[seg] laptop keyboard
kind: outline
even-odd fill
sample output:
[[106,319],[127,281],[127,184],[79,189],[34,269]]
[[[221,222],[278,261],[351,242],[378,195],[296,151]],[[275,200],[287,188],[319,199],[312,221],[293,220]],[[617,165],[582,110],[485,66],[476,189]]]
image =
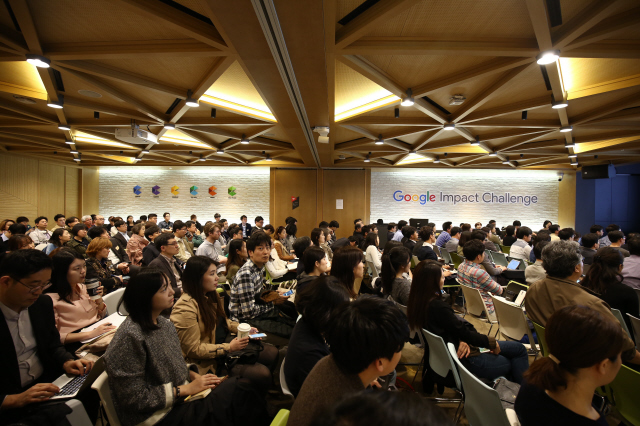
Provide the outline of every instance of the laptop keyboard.
[[75,394],[80,388],[89,375],[83,375],[77,376],[61,388],[59,393],[54,396],[63,396]]

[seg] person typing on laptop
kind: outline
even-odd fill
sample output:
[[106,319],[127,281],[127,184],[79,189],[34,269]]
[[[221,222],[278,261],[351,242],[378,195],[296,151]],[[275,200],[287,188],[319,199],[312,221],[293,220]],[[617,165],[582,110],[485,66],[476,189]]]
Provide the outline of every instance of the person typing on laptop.
[[0,266],[0,362],[4,369],[0,379],[0,425],[11,424],[18,421],[24,422],[31,416],[37,416],[37,412],[45,407],[51,409],[40,403],[48,400],[58,392],[60,388],[50,383],[64,372],[71,375],[87,374],[93,366],[92,362],[83,359],[77,360],[62,346],[56,325],[51,297],[42,294],[50,285],[52,262],[48,256],[40,251],[32,249],[15,251],[7,255]]

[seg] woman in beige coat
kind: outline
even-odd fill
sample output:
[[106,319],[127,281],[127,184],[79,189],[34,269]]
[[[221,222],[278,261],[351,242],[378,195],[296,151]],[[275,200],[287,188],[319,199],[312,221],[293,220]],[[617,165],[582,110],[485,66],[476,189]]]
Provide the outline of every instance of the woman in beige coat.
[[[187,362],[197,365],[201,374],[209,372],[218,373],[224,366],[227,353],[238,351],[248,347],[249,337],[241,339],[230,334],[237,334],[238,323],[227,318],[224,309],[223,302],[216,290],[218,281],[217,270],[217,262],[205,256],[194,256],[188,260],[182,277],[183,293],[174,306],[170,318],[177,330],[183,354]],[[257,389],[266,393],[272,383],[272,375],[278,356],[278,351],[273,345],[265,344],[255,364],[236,364],[225,374],[250,380]],[[254,334],[259,331],[253,327],[249,334]]]

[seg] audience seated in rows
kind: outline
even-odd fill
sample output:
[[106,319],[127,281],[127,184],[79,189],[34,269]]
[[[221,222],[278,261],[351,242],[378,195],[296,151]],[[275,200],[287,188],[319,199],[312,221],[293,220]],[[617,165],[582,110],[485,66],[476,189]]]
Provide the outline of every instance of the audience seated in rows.
[[[123,303],[129,315],[117,331],[104,356],[113,403],[122,426],[153,425],[265,424],[260,421],[264,408],[263,401],[247,379],[231,378],[225,380],[213,374],[200,375],[196,366],[188,368],[182,353],[180,340],[176,329],[170,321],[159,314],[164,311],[170,310],[174,303],[174,292],[167,276],[157,269],[147,268],[131,279],[123,295]],[[206,397],[183,404],[176,403],[182,398],[208,389],[213,390]]]
[[364,276],[364,254],[358,247],[344,247],[339,249],[334,253],[334,257],[331,269],[330,275],[336,277],[348,291],[352,299],[356,298],[358,293],[355,288],[356,280],[362,280]]
[[[544,326],[553,313],[568,305],[583,305],[599,311],[605,319],[613,322],[621,327],[617,319],[611,312],[609,306],[592,291],[577,282],[583,274],[582,258],[577,247],[570,241],[553,241],[542,249],[543,266],[547,274],[546,278],[537,282],[528,289],[525,301],[527,316],[534,322]],[[623,349],[623,361],[640,364],[640,354],[636,350],[633,340],[627,334]]]
[[288,424],[299,426],[308,426],[315,419],[324,415],[333,405],[354,393],[363,390],[379,377],[393,372],[400,359],[402,349],[409,336],[409,329],[406,317],[393,303],[375,296],[363,295],[353,302],[338,310],[330,322],[325,335],[326,342],[331,347],[331,354],[321,359],[310,372],[303,384],[291,410]]
[[535,262],[532,264],[527,266],[525,270],[525,278],[528,285],[531,285],[536,282],[546,277],[546,272],[543,265],[542,256],[542,251],[545,246],[550,242],[546,241],[539,241],[534,247],[532,251],[535,253]]
[[[382,258],[382,264],[381,275],[384,294],[392,297],[394,301],[406,306],[408,301],[411,287],[412,274],[410,269],[411,265],[411,252],[405,247],[392,248],[389,253],[385,253]],[[409,274],[409,279],[405,278],[403,274]]]
[[186,236],[187,232],[187,225],[183,222],[177,219],[173,224],[173,233],[175,237],[176,241],[178,245],[178,252],[175,257],[182,263],[186,263],[194,254],[193,248],[193,243],[188,241]]
[[403,234],[402,235],[402,230],[406,225],[407,227],[408,222],[404,220],[400,220],[397,224],[396,232],[395,233],[391,240],[394,241],[402,242]]
[[445,248],[447,242],[451,239],[451,235],[450,234],[452,226],[452,222],[448,221],[448,222],[443,223],[443,226],[442,231],[438,237],[436,241],[436,244],[438,247]]
[[147,222],[145,225],[145,237],[150,243],[142,249],[142,253],[143,257],[141,262],[143,266],[147,266],[155,259],[159,256],[159,252],[154,243],[155,239],[161,234],[160,228],[156,225],[152,223]]
[[[492,380],[502,376],[506,377],[518,383],[522,382],[522,376],[528,367],[528,357],[526,349],[521,343],[510,341],[499,342],[493,337],[478,333],[472,324],[456,316],[449,303],[442,300],[442,291],[445,279],[441,265],[437,262],[430,260],[420,263],[416,268],[407,307],[407,311],[410,327],[414,329],[425,329],[443,338],[446,343],[453,343],[456,348],[458,357],[466,368],[477,377]],[[428,364],[428,348],[425,348],[425,371],[432,371]],[[490,349],[490,353],[481,353],[479,348]]]
[[459,240],[461,232],[461,228],[456,226],[451,228],[451,238],[447,241],[445,245],[445,249],[449,252],[456,252],[459,242]]
[[297,277],[297,283],[296,290],[299,292],[305,288],[309,284],[315,281],[319,276],[324,275],[329,271],[329,265],[324,251],[318,247],[310,247],[305,250],[303,257],[304,272]]
[[622,271],[622,274],[624,278],[624,283],[629,286],[636,289],[640,289],[640,236],[632,237],[627,241],[630,257],[626,257],[624,261],[624,267]]
[[604,316],[601,311],[580,305],[569,305],[556,310],[547,320],[545,334],[548,356],[537,359],[525,374],[525,382],[518,393],[515,405],[515,410],[522,426],[608,425],[605,415],[592,406],[592,400],[596,389],[612,382],[616,376],[621,366],[621,353],[625,350],[627,337],[619,325]]
[[220,225],[214,222],[205,225],[203,233],[205,236],[205,240],[198,248],[195,255],[202,256],[206,256],[219,263],[221,266],[219,273],[223,272],[225,269],[221,267],[227,263],[227,258],[219,254],[221,252],[219,240],[221,229]]
[[485,261],[485,246],[478,240],[472,239],[465,244],[463,250],[464,260],[458,267],[458,279],[462,284],[479,290],[490,315],[494,315],[494,307],[491,294],[501,295],[503,292],[503,287],[491,277],[487,271],[483,270],[480,266]]

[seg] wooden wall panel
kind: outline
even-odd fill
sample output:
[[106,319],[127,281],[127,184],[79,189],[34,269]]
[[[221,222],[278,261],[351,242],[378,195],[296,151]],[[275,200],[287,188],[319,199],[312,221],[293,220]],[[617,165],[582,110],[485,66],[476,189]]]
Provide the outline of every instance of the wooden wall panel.
[[82,199],[81,211],[78,217],[90,214],[97,214],[99,210],[99,172],[98,168],[83,168],[81,171],[82,178],[81,179],[81,187],[79,192],[81,193]]
[[563,228],[570,227],[575,229],[576,225],[576,173],[564,172],[563,180],[559,182],[558,203],[558,222]]
[[[270,218],[272,224],[276,227],[284,224],[285,218],[289,216],[294,216],[297,220],[298,236],[310,236],[311,230],[318,225],[317,214],[317,196],[316,192],[317,184],[317,170],[295,169],[276,169],[272,176],[272,193],[270,198],[273,206],[273,214]],[[293,211],[291,197],[300,197],[300,206]]]
[[65,209],[65,195],[66,187],[65,182],[66,172],[64,166],[41,162],[39,165],[39,192],[38,215],[46,216],[49,221],[53,221],[53,217],[59,213],[63,213]]
[[81,178],[79,169],[66,167],[65,186],[65,196],[64,213],[67,217],[74,216],[80,216],[81,212],[81,209],[79,205],[80,197],[79,191],[80,185],[79,179]]
[[[340,226],[336,233],[338,238],[346,237],[353,234],[353,222],[356,218],[360,218],[367,222],[369,215],[367,208],[369,204],[368,193],[367,189],[370,185],[370,180],[367,184],[367,174],[365,170],[324,170],[323,199],[323,220],[329,221],[336,220],[339,222]],[[336,199],[343,199],[343,210],[337,210],[336,208]]]

